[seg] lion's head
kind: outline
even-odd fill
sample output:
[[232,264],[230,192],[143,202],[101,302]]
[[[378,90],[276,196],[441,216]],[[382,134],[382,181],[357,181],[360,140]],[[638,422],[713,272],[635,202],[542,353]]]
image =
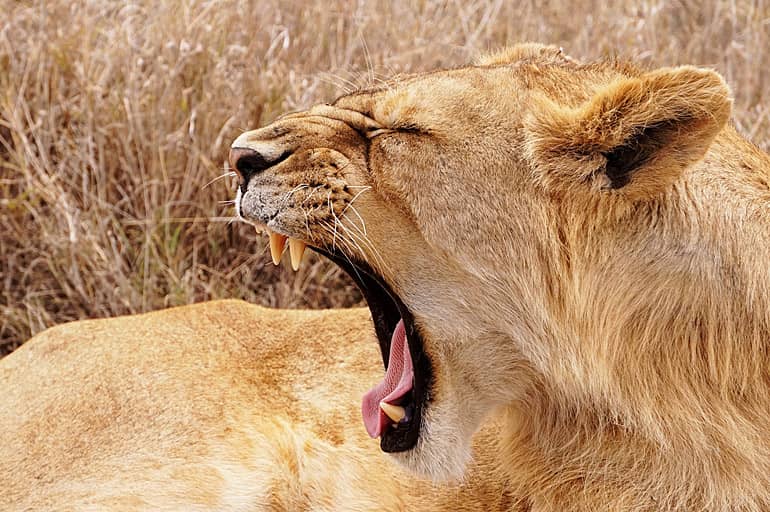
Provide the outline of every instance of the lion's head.
[[[273,232],[273,247],[279,254],[286,237],[300,241],[341,265],[359,285],[370,306],[386,369],[385,379],[363,398],[363,417],[371,435],[380,437],[381,447],[414,470],[437,478],[458,477],[469,457],[471,436],[488,413],[502,406],[547,417],[546,410],[593,412],[654,438],[667,409],[682,403],[661,404],[657,386],[685,382],[730,380],[729,362],[713,360],[709,344],[688,343],[686,331],[709,332],[723,320],[718,312],[704,320],[701,312],[720,309],[709,287],[740,287],[748,272],[728,256],[729,251],[758,249],[720,241],[731,221],[712,207],[726,178],[702,161],[728,119],[731,102],[725,82],[712,70],[686,66],[645,71],[621,62],[579,63],[551,46],[520,45],[465,67],[406,76],[279,119],[266,127],[241,134],[232,145],[231,163],[241,177],[236,206],[243,219]],[[719,206],[735,213],[737,206],[739,191]]]

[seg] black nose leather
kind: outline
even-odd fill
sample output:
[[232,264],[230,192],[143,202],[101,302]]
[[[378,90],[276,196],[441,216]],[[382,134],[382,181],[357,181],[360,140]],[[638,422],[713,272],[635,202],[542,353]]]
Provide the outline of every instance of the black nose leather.
[[230,150],[229,159],[231,167],[238,175],[240,184],[244,189],[250,178],[256,174],[270,167],[271,163],[265,159],[262,155],[253,149],[237,147]]

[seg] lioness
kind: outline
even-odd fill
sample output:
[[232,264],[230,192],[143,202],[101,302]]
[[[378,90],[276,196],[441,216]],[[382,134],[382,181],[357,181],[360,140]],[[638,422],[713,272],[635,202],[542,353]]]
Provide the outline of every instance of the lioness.
[[[274,259],[280,258],[288,236],[293,266],[298,266],[306,245],[334,260],[355,279],[367,299],[386,374],[377,385],[362,312],[293,313],[264,311],[236,303],[216,303],[125,319],[68,324],[45,333],[2,362],[2,384],[12,392],[0,419],[4,460],[19,473],[2,476],[3,495],[32,507],[68,503],[157,508],[322,509],[501,509],[539,511],[648,510],[768,510],[770,503],[770,272],[764,263],[770,247],[770,158],[726,126],[731,106],[729,90],[716,72],[688,66],[647,71],[616,60],[583,64],[552,47],[521,45],[481,59],[476,65],[397,78],[381,87],[356,92],[241,135],[233,144],[230,159],[241,178],[236,204],[239,215],[270,233]],[[364,430],[398,463],[432,480],[465,478],[463,487],[417,483],[388,463],[363,436]],[[483,430],[472,450],[472,435],[490,415],[497,419]],[[353,408],[360,409],[364,426],[353,421]]]

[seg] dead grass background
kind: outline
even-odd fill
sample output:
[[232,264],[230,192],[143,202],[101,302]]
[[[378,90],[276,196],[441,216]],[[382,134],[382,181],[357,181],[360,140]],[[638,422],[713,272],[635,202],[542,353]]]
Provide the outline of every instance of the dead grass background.
[[590,59],[616,53],[655,65],[695,63],[719,69],[736,92],[735,124],[765,151],[770,148],[770,0],[609,2],[605,0],[510,1],[492,0],[415,1],[323,0],[198,1],[188,0],[118,2],[49,0],[0,2],[0,353],[8,352],[33,334],[53,324],[76,319],[132,313],[221,297],[240,297],[253,302],[282,307],[348,306],[361,301],[352,284],[330,265],[311,256],[299,273],[269,263],[266,241],[246,226],[231,222],[234,179],[221,177],[229,143],[242,131],[268,122],[281,113],[333,98],[338,93],[376,81],[389,74],[464,63],[482,51],[519,41],[532,40],[560,44],[573,56]]

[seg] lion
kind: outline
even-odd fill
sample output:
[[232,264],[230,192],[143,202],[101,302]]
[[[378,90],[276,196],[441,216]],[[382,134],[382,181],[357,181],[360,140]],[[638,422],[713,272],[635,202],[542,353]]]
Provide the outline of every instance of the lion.
[[[527,43],[486,56],[469,66],[404,76],[277,119],[267,126],[241,134],[232,144],[230,163],[239,176],[237,216],[268,233],[274,262],[280,260],[287,244],[296,269],[307,246],[344,268],[366,297],[374,333],[365,312],[270,312],[235,303],[214,303],[150,316],[71,324],[48,331],[3,362],[3,387],[20,389],[0,423],[7,445],[26,440],[25,451],[2,454],[25,482],[11,482],[18,500],[35,493],[36,505],[95,496],[126,506],[166,508],[192,502],[199,507],[278,509],[595,511],[600,510],[770,510],[770,285],[766,259],[770,245],[770,158],[730,126],[731,94],[722,77],[711,69],[687,66],[647,69],[617,59],[584,63],[553,47]],[[43,389],[25,376],[41,363]],[[379,353],[365,353],[363,339],[375,338]],[[386,371],[371,369],[379,357]]]

